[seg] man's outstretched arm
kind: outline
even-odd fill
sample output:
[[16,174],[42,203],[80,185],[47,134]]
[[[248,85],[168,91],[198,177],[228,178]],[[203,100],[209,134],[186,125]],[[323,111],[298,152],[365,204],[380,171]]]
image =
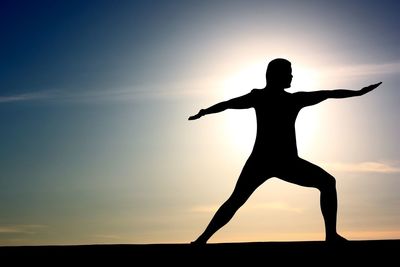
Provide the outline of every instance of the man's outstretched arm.
[[334,98],[338,99],[341,98],[345,98],[359,96],[363,95],[373,90],[379,86],[382,82],[378,82],[380,83],[373,84],[362,88],[363,89],[357,90],[338,89],[334,90],[324,90],[312,92],[302,92],[296,93],[300,98],[303,105],[306,106],[314,105],[323,101],[330,98]]
[[201,109],[197,114],[189,117],[188,119],[191,120],[195,120],[200,118],[205,115],[214,113],[218,113],[223,111],[227,109],[244,109],[252,107],[252,100],[251,102],[252,97],[251,93],[245,95],[225,101],[216,104],[205,109]]

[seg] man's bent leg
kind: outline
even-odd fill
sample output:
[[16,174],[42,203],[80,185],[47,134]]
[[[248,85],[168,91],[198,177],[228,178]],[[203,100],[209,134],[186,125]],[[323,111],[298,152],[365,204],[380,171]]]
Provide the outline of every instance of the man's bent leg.
[[336,182],[334,177],[321,168],[305,160],[299,158],[286,167],[290,171],[284,171],[282,175],[278,177],[283,180],[303,186],[317,188],[320,192],[320,205],[322,214],[324,219],[326,235],[326,241],[332,241],[345,240],[344,238],[337,234],[336,226],[337,222],[337,199]]

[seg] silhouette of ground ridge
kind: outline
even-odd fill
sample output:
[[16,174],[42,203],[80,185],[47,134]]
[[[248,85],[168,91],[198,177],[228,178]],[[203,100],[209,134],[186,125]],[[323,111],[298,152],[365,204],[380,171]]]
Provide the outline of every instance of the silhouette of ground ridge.
[[202,264],[247,262],[249,265],[265,262],[283,265],[288,264],[295,264],[320,265],[324,263],[340,264],[355,263],[380,263],[378,264],[397,262],[400,245],[400,240],[366,240],[364,241],[350,241],[344,244],[336,245],[321,241],[281,242],[220,243],[208,244],[200,246],[195,246],[188,244],[117,244],[93,245],[45,246],[0,247],[0,256],[4,262],[19,263],[57,263],[61,262],[74,264],[87,262],[92,264],[117,263],[132,265],[155,264],[165,265],[170,264],[186,266]]

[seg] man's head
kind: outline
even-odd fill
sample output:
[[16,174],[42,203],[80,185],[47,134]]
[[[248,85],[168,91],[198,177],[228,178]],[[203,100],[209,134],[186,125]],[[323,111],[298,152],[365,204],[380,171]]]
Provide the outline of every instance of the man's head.
[[290,88],[292,79],[293,78],[291,65],[290,61],[287,60],[282,58],[278,58],[269,62],[266,73],[266,76],[267,84],[271,86],[283,88]]

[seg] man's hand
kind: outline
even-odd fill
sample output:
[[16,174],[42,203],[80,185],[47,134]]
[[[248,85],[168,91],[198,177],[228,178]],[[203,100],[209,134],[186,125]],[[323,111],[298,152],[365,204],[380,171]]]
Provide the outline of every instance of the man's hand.
[[379,86],[379,85],[383,83],[381,82],[367,86],[363,88],[359,91],[361,96],[362,95],[363,95],[373,90]]
[[200,118],[205,115],[204,109],[201,109],[197,114],[189,117],[188,120],[195,120]]

